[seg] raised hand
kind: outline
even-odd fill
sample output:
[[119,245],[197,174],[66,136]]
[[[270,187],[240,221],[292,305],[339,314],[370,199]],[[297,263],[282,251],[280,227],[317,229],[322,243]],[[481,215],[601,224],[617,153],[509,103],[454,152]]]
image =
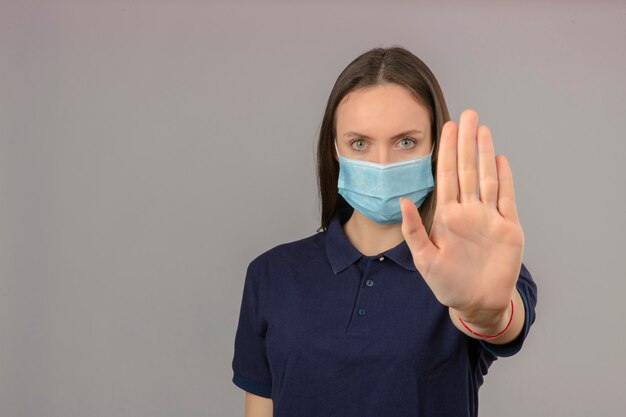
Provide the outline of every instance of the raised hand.
[[[403,217],[401,230],[411,252],[416,267],[439,301],[444,305],[456,310],[465,321],[475,323],[496,323],[511,307],[510,303],[520,271],[523,253],[524,237],[516,209],[511,169],[504,155],[495,156],[490,131],[485,125],[478,126],[478,114],[472,110],[466,110],[461,114],[459,125],[449,120],[443,127],[439,147],[436,177],[436,208],[430,234],[427,234],[415,204],[403,197],[400,202]],[[475,160],[478,150],[478,168]]]

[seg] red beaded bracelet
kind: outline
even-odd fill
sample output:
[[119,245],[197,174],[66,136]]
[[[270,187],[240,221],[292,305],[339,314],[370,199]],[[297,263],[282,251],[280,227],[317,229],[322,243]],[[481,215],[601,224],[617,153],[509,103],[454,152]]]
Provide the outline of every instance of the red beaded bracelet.
[[465,328],[467,328],[471,333],[476,335],[480,337],[491,339],[499,336],[507,330],[512,321],[513,317],[514,309],[513,301],[511,298],[511,316],[507,325],[502,331],[497,334],[492,336],[479,334],[473,331],[465,324],[461,318],[457,316]]

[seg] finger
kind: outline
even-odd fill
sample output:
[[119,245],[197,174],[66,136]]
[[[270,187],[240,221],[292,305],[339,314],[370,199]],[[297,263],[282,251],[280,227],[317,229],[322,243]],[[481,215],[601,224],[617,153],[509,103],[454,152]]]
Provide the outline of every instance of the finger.
[[436,193],[437,197],[437,205],[453,202],[458,203],[458,197],[457,154],[457,143],[458,127],[454,121],[447,121],[442,128],[441,136],[439,146],[437,168],[437,189]]
[[478,200],[477,189],[476,146],[477,127],[478,115],[474,110],[469,109],[462,112],[460,117],[458,143],[458,171],[459,181],[460,201],[462,204]]
[[400,198],[400,205],[402,213],[402,223],[401,230],[407,244],[412,254],[415,265],[422,275],[426,274],[429,263],[436,255],[437,247],[433,244],[428,235],[422,221],[417,208],[413,202],[406,198]]
[[490,129],[484,125],[478,125],[477,141],[479,160],[479,174],[480,198],[483,203],[490,208],[497,209],[498,177],[495,157],[493,143],[491,137]]
[[507,158],[503,155],[497,155],[496,158],[498,177],[498,209],[502,216],[508,219],[518,222],[514,193],[514,189],[511,169]]

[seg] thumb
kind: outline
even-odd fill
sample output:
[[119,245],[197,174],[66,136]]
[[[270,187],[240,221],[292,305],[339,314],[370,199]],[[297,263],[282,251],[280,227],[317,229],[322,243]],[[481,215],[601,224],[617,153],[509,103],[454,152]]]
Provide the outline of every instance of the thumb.
[[427,270],[426,266],[431,262],[428,262],[436,257],[436,247],[431,241],[427,233],[418,210],[414,203],[405,197],[400,197],[400,206],[402,214],[402,223],[401,230],[403,235],[412,254],[414,263],[419,271],[423,271]]

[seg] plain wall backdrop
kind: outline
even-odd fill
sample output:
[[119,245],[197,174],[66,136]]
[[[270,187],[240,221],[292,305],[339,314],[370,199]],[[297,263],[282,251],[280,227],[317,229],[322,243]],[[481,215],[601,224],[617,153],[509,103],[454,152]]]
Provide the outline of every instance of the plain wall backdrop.
[[341,70],[358,55],[376,46],[402,45],[424,60],[439,79],[454,121],[465,108],[474,108],[492,132],[496,153],[507,155],[512,168],[518,211],[525,235],[524,261],[538,286],[537,318],[520,353],[494,362],[480,391],[480,416],[623,416],[626,409],[626,277],[624,266],[626,243],[626,134],[626,1],[290,1],[0,1],[0,417],[243,416],[244,392],[231,382],[233,346],[246,267],[254,257],[276,245],[310,236],[320,225],[315,166],[315,144],[328,94]]

